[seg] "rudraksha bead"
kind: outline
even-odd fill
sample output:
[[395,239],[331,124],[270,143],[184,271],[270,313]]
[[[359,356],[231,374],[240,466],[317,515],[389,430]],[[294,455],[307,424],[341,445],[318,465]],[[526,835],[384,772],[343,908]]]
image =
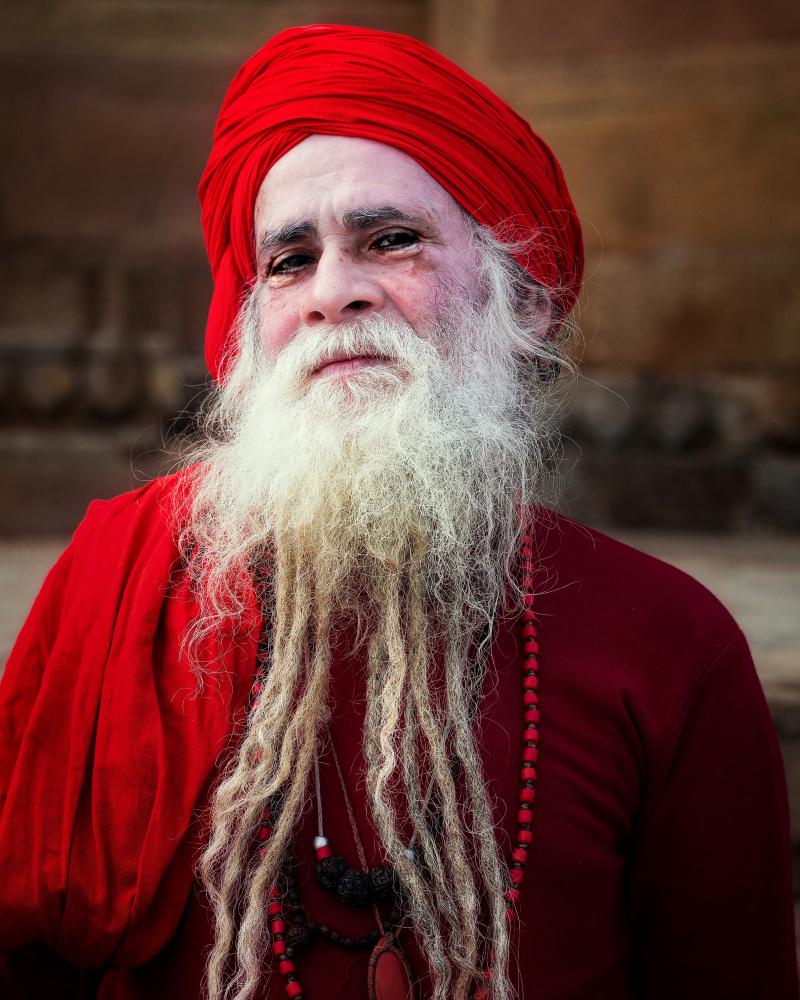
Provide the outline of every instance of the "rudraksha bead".
[[337,895],[340,901],[346,905],[356,907],[369,903],[370,894],[369,879],[367,873],[354,869],[348,869],[339,880],[337,888]]
[[314,876],[319,885],[323,888],[330,891],[335,891],[341,879],[348,870],[348,866],[346,862],[342,857],[336,855],[324,858],[317,861],[314,867]]
[[293,926],[288,931],[286,935],[287,945],[291,947],[293,952],[299,952],[308,945],[310,938],[310,934],[305,926]]
[[382,865],[371,868],[368,874],[371,894],[373,899],[378,902],[393,902],[397,894],[397,884],[396,875],[393,867],[388,865]]

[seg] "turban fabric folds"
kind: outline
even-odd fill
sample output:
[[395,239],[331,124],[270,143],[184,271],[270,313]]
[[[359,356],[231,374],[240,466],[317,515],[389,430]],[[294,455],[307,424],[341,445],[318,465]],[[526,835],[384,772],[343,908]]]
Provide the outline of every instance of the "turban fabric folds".
[[267,172],[278,159],[310,134],[345,135],[389,143],[414,159],[458,201],[465,210],[507,242],[525,241],[525,251],[515,253],[521,265],[554,294],[555,305],[566,313],[575,302],[582,278],[583,252],[580,226],[559,165],[549,148],[507,104],[439,53],[410,37],[360,28],[325,25],[289,29],[277,35],[242,66],[226,94],[215,130],[213,149],[199,188],[204,232],[215,285],[207,326],[206,355],[211,375],[219,378],[231,331],[245,288],[254,275],[253,218],[256,195]]

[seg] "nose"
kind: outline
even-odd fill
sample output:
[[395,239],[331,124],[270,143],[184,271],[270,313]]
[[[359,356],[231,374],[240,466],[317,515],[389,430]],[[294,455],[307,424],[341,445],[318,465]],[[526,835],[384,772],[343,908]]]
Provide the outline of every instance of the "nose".
[[335,324],[351,320],[362,314],[379,310],[384,305],[384,294],[379,284],[366,273],[364,264],[352,257],[340,248],[331,247],[324,250],[318,261],[313,275],[309,280],[301,306],[301,319],[307,327],[323,323]]

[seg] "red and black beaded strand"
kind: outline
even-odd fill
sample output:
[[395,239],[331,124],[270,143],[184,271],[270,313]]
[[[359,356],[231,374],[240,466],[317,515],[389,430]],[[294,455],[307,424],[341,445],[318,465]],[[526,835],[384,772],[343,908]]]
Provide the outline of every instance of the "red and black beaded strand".
[[[520,537],[520,586],[523,608],[521,617],[523,648],[523,671],[524,741],[521,764],[521,787],[518,806],[516,843],[509,862],[509,885],[505,893],[506,907],[506,926],[509,933],[513,924],[532,837],[532,808],[535,797],[536,766],[538,758],[538,734],[539,712],[537,668],[539,650],[534,609],[533,578],[534,571],[532,541],[526,533]],[[303,998],[303,992],[293,960],[287,956],[287,928],[279,887],[274,883],[268,890],[268,916],[272,938],[272,949],[286,982],[285,991],[289,998]],[[256,836],[261,845],[259,854],[266,849],[265,843],[270,837],[269,812],[267,808]],[[264,676],[260,668],[254,681],[252,701],[260,694]],[[491,988],[483,985],[476,990],[473,1000],[489,1000]],[[484,968],[484,980],[489,983],[492,976],[491,960]]]
[[[536,766],[538,759],[538,740],[539,708],[537,671],[539,650],[534,609],[533,578],[534,569],[531,537],[524,533],[520,540],[520,586],[523,604],[522,616],[523,668],[524,741],[521,765],[522,785],[518,803],[516,844],[511,853],[509,864],[510,884],[505,893],[506,906],[506,925],[509,935],[513,925],[530,846],[532,842],[532,808],[535,797]],[[485,986],[476,989],[475,1000],[489,1000],[490,988]],[[492,979],[491,960],[484,969],[484,978],[487,983]]]

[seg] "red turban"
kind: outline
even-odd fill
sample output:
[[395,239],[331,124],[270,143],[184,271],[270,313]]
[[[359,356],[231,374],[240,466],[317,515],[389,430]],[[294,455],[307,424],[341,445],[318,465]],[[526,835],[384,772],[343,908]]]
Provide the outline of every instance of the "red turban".
[[531,246],[518,260],[533,276],[554,293],[557,306],[566,312],[575,302],[582,278],[583,252],[580,226],[559,165],[549,148],[512,109],[483,85],[432,49],[411,37],[360,28],[327,25],[293,28],[278,34],[240,68],[227,93],[215,129],[213,149],[199,188],[205,238],[215,285],[207,326],[206,355],[211,374],[217,378],[246,283],[254,276],[253,221],[255,199],[266,173],[279,158],[312,133],[361,137],[393,145],[413,158],[457,200],[464,209],[506,241],[533,238]]

